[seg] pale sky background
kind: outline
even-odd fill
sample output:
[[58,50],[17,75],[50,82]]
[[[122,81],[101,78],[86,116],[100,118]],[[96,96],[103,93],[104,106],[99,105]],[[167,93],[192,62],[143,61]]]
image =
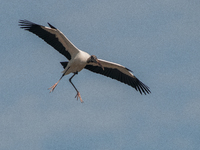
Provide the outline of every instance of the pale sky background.
[[[51,0],[47,1],[35,0],[1,0],[0,11],[0,89],[0,150],[9,150],[13,149],[22,150],[64,150],[69,149],[96,150],[198,150],[200,146],[200,19],[200,0],[194,0],[77,0]],[[103,59],[121,64],[132,70],[136,76],[144,83],[149,86],[152,92],[150,95],[142,95],[131,87],[106,77],[91,72],[87,70],[83,70],[73,78],[73,82],[79,90],[84,101],[83,105],[75,99],[76,92],[68,80],[72,75],[65,76],[58,85],[52,94],[47,89],[55,83],[60,77],[63,69],[59,62],[67,59],[35,35],[19,28],[18,22],[21,18],[46,26],[48,22],[63,32],[78,48]]]

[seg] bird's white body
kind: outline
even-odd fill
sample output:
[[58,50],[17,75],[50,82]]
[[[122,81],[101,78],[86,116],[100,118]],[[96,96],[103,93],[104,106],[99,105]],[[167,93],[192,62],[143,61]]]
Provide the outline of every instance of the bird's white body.
[[83,51],[79,50],[79,52],[73,57],[72,58],[69,62],[67,66],[62,72],[63,74],[64,72],[66,76],[67,75],[71,73],[79,72],[87,65],[87,61],[90,56],[89,54]]

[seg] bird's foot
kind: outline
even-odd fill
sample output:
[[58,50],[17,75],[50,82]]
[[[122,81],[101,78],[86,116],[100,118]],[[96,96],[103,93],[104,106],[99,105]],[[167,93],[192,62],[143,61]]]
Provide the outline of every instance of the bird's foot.
[[83,102],[83,101],[81,97],[80,92],[77,92],[77,95],[74,97],[77,98],[77,101],[79,97],[80,100],[82,104]]
[[[50,93],[53,92],[58,83],[55,83],[54,85],[47,89],[51,91],[50,92]],[[51,89],[52,90],[50,90],[50,89]]]

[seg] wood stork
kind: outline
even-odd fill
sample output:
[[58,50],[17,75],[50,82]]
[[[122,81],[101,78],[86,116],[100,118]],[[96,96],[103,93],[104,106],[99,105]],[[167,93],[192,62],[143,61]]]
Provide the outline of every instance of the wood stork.
[[69,80],[69,81],[75,89],[77,93],[75,97],[75,98],[79,98],[82,103],[83,101],[80,94],[80,93],[72,82],[72,78],[79,72],[84,68],[93,72],[98,73],[111,78],[117,80],[130,86],[134,88],[142,94],[143,92],[146,96],[146,94],[151,92],[149,88],[133,75],[131,70],[119,64],[99,59],[94,55],[90,55],[87,53],[79,49],[68,40],[62,32],[53,26],[49,23],[47,24],[51,27],[48,27],[36,24],[27,20],[20,20],[19,23],[20,28],[27,30],[37,35],[54,48],[60,53],[64,55],[69,61],[70,62],[61,62],[61,65],[65,68],[61,77],[53,86],[49,88],[51,93],[52,92],[53,92],[58,83],[63,77],[65,75],[69,75],[67,74],[73,73],[72,77]]

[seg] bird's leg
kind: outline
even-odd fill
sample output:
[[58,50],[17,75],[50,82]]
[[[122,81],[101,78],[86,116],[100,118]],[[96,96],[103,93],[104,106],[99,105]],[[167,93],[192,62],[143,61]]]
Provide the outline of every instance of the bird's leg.
[[69,81],[75,89],[77,91],[77,95],[74,97],[77,98],[77,101],[79,97],[80,100],[82,104],[83,102],[83,101],[81,97],[80,93],[72,82],[73,81],[71,81],[73,77],[77,74],[79,73],[78,72],[74,73],[74,74],[69,80]]
[[55,88],[59,82],[61,80],[70,67],[67,69],[66,70],[58,81],[58,82],[57,82],[52,86],[49,88],[48,89],[48,90],[51,89],[50,92],[50,93],[54,91]]
[[[63,73],[63,75],[61,76],[61,78],[58,80],[58,82],[56,82],[54,85],[47,89],[50,90],[50,93],[53,92],[55,88],[59,82],[65,74]],[[51,90],[50,89],[51,89]]]

